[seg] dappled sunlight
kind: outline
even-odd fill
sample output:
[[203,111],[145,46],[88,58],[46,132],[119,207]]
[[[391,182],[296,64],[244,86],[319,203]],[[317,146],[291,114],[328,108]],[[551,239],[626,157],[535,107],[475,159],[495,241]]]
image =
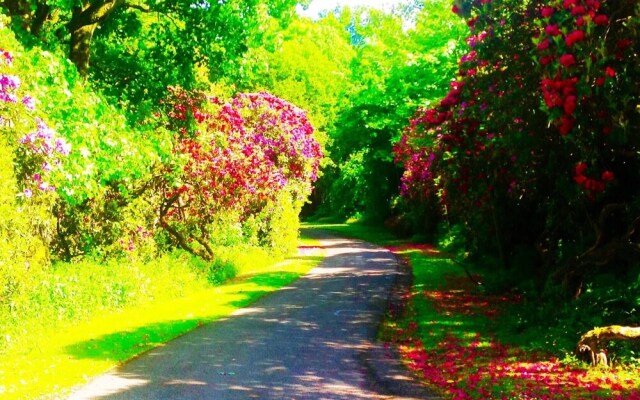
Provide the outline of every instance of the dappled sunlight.
[[128,391],[148,384],[149,381],[136,376],[129,376],[125,375],[121,376],[108,375],[100,377],[94,381],[93,387],[91,391],[80,390],[71,395],[67,400],[74,400],[97,399],[110,396]]
[[242,308],[235,311],[231,314],[231,316],[235,316],[250,315],[264,313],[265,311],[264,309],[260,308],[246,307],[248,308]]
[[[165,393],[171,399],[171,393],[164,390],[183,390],[192,398],[286,398],[367,399],[380,398],[380,394],[368,388],[366,370],[362,363],[363,354],[372,349],[377,327],[383,314],[389,290],[397,273],[393,255],[384,249],[378,254],[373,246],[357,243],[358,252],[341,252],[337,247],[324,250],[328,256],[325,263],[311,271],[307,276],[287,286],[283,286],[294,275],[274,272],[247,276],[222,287],[214,288],[211,293],[219,304],[223,298],[229,307],[247,304],[257,295],[283,287],[287,289],[262,299],[249,307],[231,312],[213,324],[202,323],[198,329],[161,347],[157,347],[107,375],[121,377],[141,377],[149,383],[123,390],[114,398],[141,398],[150,393]],[[136,342],[142,338],[152,346],[160,341],[147,331],[164,331],[164,326],[145,325],[131,330],[98,337],[95,341],[76,343],[66,349],[75,358],[107,358],[109,353],[101,351],[122,335]],[[87,352],[87,347],[97,346],[99,351]],[[213,299],[201,299],[205,304]],[[180,321],[168,321],[168,326]]]
[[315,277],[325,275],[347,274],[346,273],[354,274],[358,272],[358,270],[354,268],[338,267],[316,267],[310,272],[308,276]]
[[170,385],[168,386],[179,385],[189,385],[204,386],[208,384],[205,382],[194,380],[170,380],[165,382],[164,381],[164,385]]

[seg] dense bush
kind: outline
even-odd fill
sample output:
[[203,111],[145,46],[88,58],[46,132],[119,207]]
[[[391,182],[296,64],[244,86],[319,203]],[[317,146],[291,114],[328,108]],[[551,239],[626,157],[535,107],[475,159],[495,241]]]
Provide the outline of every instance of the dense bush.
[[406,195],[425,201],[439,201],[450,224],[462,228],[467,250],[477,254],[492,255],[497,264],[515,270],[527,254],[531,268],[524,274],[542,284],[550,278],[555,283],[563,282],[567,293],[580,293],[584,281],[607,269],[625,275],[640,258],[637,232],[640,207],[638,185],[640,181],[638,87],[633,80],[638,76],[639,10],[635,3],[590,0],[530,1],[492,0],[488,1],[457,1],[454,11],[466,19],[472,34],[467,40],[469,51],[459,62],[459,78],[452,82],[449,94],[437,106],[418,110],[396,150],[397,157],[405,166],[403,189]]
[[51,214],[51,208],[56,197],[55,188],[51,183],[53,176],[61,172],[61,158],[67,156],[69,152],[68,144],[42,120],[36,116],[33,98],[23,90],[20,77],[14,74],[13,53],[0,49],[0,233],[0,303],[3,311],[13,310],[26,301],[25,297],[28,290],[36,284],[49,264],[49,253],[48,249],[53,233],[54,221]]
[[199,92],[187,92],[177,88],[171,90],[171,96],[164,102],[167,108],[166,117],[159,120],[175,137],[173,160],[165,167],[163,179],[157,183],[162,198],[158,214],[160,224],[175,245],[206,259],[216,258],[211,244],[216,238],[216,228],[221,226],[238,227],[237,232],[252,233],[243,240],[271,247],[280,252],[290,246],[292,235],[297,235],[297,217],[316,177],[321,154],[320,146],[312,135],[314,130],[303,111],[283,100],[265,93],[241,94],[226,102]]

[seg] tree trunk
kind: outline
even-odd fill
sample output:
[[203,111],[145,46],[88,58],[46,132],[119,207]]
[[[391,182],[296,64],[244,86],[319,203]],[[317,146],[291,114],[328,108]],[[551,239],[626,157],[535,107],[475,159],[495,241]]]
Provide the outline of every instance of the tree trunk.
[[90,25],[85,25],[80,27],[71,33],[71,37],[69,58],[76,66],[80,75],[84,78],[86,78],[88,74],[91,45],[92,38],[97,25],[98,24],[92,24]]
[[613,325],[600,328],[596,328],[582,335],[577,345],[577,353],[588,353],[590,357],[593,366],[600,365],[608,365],[606,353],[604,348],[609,341],[614,340],[636,340],[640,339],[640,327],[630,327]]
[[123,4],[125,0],[97,0],[99,1],[86,2],[81,6],[74,8],[72,17],[67,26],[71,36],[69,55],[70,60],[76,65],[80,75],[85,78],[88,74],[92,38],[96,28],[110,16],[110,14]]

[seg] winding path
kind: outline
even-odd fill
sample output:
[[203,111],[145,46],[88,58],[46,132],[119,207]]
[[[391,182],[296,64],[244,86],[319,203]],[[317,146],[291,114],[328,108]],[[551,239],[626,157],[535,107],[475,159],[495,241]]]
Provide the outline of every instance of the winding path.
[[317,231],[312,231],[326,250],[327,258],[307,275],[288,287],[258,301],[250,308],[240,310],[231,317],[202,327],[146,354],[94,380],[71,395],[70,399],[293,399],[425,399],[429,394],[408,391],[411,395],[396,393],[386,381],[405,380],[394,365],[389,365],[393,357],[382,351],[375,341],[378,326],[385,310],[390,291],[399,272],[397,258],[387,250],[361,241],[339,238]]

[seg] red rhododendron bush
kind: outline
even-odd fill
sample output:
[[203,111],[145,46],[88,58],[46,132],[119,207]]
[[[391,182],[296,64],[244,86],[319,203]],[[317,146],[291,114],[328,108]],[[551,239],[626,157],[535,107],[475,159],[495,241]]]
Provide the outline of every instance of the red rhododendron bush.
[[[414,293],[415,319],[395,334],[404,354],[425,379],[456,398],[638,398],[637,383],[619,368],[599,377],[556,360],[568,354],[573,361],[575,346],[581,334],[597,326],[616,324],[638,326],[640,252],[640,87],[636,81],[640,75],[640,4],[635,1],[577,0],[457,0],[452,11],[466,20],[469,28],[468,51],[459,61],[459,72],[447,96],[434,106],[418,110],[395,148],[397,161],[404,166],[402,193],[410,202],[438,204],[449,231],[442,242],[466,257],[464,263],[484,266],[487,293],[521,293],[525,299],[496,320],[499,309],[510,303],[509,297],[478,296],[453,284],[430,289],[424,284]],[[614,348],[625,355],[631,375],[637,374],[637,346],[623,342]],[[522,335],[528,343],[512,346],[504,342]],[[481,329],[468,321],[484,320]],[[499,339],[495,331],[507,332]]]
[[166,167],[160,188],[162,198],[159,213],[159,222],[174,243],[186,250],[207,259],[216,257],[211,245],[223,237],[228,239],[231,231],[236,230],[241,239],[285,251],[296,242],[299,212],[317,177],[319,162],[322,155],[320,146],[313,136],[314,129],[302,110],[279,98],[266,93],[240,94],[227,101],[198,92],[187,92],[178,88],[172,88],[165,102],[167,113],[163,119],[165,127],[174,134],[173,159]]
[[639,96],[640,6],[634,1],[576,0],[519,1],[511,0],[462,0],[456,2],[452,10],[466,20],[471,34],[467,40],[469,51],[459,61],[459,76],[452,84],[448,95],[435,107],[418,110],[395,149],[398,162],[404,165],[403,194],[413,200],[439,202],[448,223],[461,227],[467,252],[494,255],[495,266],[512,267],[543,285],[547,282],[562,284],[566,295],[580,295],[590,279],[600,273],[626,274],[639,264],[640,256],[640,132]]

